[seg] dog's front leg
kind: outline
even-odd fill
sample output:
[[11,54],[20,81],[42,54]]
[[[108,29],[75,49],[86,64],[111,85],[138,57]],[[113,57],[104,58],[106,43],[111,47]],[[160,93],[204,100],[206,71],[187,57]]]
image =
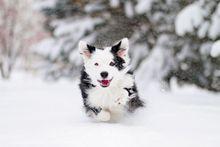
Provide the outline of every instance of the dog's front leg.
[[109,121],[111,116],[110,117],[110,112],[109,112],[105,110],[101,110],[98,114],[96,114],[94,118],[99,121]]
[[99,121],[109,121],[110,119],[110,113],[109,112],[105,110],[100,107],[99,108],[87,106],[86,108],[87,112],[87,115]]
[[114,102],[114,106],[120,107],[124,107],[127,103],[129,99],[128,100],[129,97],[127,91],[123,89],[123,90],[120,96],[116,98]]
[[140,107],[144,107],[144,103],[139,97],[138,92],[135,84],[134,86],[133,86],[129,88],[125,88],[125,90],[127,90],[129,96],[129,100],[127,104],[129,105],[127,105],[128,107],[128,111],[132,112],[136,109]]

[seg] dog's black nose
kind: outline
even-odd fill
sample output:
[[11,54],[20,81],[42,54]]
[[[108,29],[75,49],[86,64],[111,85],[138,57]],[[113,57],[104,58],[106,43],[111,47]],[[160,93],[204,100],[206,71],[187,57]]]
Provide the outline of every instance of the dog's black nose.
[[100,74],[102,78],[106,78],[108,76],[108,72],[104,71],[105,72],[101,72]]

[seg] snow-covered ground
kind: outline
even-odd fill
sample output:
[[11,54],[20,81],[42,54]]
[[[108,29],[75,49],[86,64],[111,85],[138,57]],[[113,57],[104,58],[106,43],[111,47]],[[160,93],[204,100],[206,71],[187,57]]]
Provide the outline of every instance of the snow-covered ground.
[[22,75],[14,76],[12,80],[7,82],[0,80],[0,147],[7,147],[80,147],[89,146],[102,147],[115,146],[120,147],[124,146],[129,147],[220,147],[220,94],[216,94],[202,91],[194,87],[189,87],[179,88],[175,86],[172,92],[164,92],[155,88],[150,88],[151,86],[145,89],[140,89],[140,93],[147,103],[147,107],[138,111],[134,114],[128,116],[120,122],[116,123],[100,123],[92,121],[85,116],[82,110],[82,103],[80,93],[78,89],[77,82],[72,81],[62,81],[55,83],[47,83],[28,75]]

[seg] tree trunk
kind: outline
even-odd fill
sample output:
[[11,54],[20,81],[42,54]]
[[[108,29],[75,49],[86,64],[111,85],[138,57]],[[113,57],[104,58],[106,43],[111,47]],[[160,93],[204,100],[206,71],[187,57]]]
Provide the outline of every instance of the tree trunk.
[[6,67],[2,64],[4,63],[1,63],[0,66],[1,77],[4,79],[9,79],[11,74],[12,66],[10,65]]

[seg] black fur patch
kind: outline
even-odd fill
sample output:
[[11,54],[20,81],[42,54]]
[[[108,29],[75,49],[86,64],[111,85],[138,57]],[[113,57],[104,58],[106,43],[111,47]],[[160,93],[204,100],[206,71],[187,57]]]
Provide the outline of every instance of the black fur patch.
[[114,59],[115,65],[118,69],[119,70],[121,70],[125,68],[123,65],[125,63],[124,59],[118,56],[117,53],[120,49],[121,41],[119,43],[114,46],[112,46],[111,51],[112,55],[113,53],[114,58],[113,61]]
[[134,74],[134,71],[132,70],[130,70],[126,73],[132,75]]
[[129,100],[128,105],[128,111],[131,112],[135,112],[133,111],[140,107],[144,107],[144,102],[141,100],[140,99],[138,96],[136,97],[135,97]]
[[130,100],[128,102],[128,111],[130,112],[134,112],[134,110],[140,107],[144,107],[144,102],[141,100],[140,100],[137,89],[136,85],[134,84],[135,85],[130,88],[125,88],[123,89],[127,90],[128,94],[130,98]]
[[90,79],[88,74],[85,71],[85,69],[84,66],[81,72],[81,75],[79,87],[80,87],[81,93],[83,100],[83,102],[86,112],[92,111],[93,113],[97,115],[101,110],[101,108],[98,108],[89,106],[88,101],[88,96],[87,91],[92,88],[95,87],[92,83],[91,85],[91,79]]
[[123,65],[125,63],[124,59],[121,59],[123,58],[116,56],[118,55],[114,55],[114,59],[113,60],[115,63],[115,68],[116,66],[118,70],[121,70],[125,68]]
[[93,53],[94,52],[96,48],[93,46],[87,44],[87,47],[90,53]]
[[113,46],[112,47],[111,49],[112,53],[116,54],[120,49],[121,41],[119,43]]

